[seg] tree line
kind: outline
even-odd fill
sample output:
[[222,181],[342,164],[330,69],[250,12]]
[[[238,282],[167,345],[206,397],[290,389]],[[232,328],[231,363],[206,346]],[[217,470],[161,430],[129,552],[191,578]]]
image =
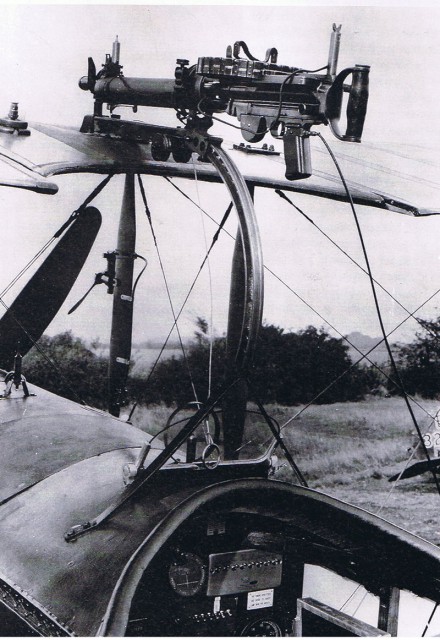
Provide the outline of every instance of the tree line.
[[[347,346],[342,338],[335,338],[322,329],[311,326],[297,332],[285,330],[272,324],[262,326],[253,364],[248,373],[250,400],[289,406],[307,403],[329,403],[361,400],[380,386],[393,395],[403,392],[394,381],[389,365],[385,365],[380,373],[374,366],[362,366],[351,361]],[[193,387],[197,390],[198,398],[202,400],[208,397],[208,368],[211,360],[211,393],[215,394],[221,389],[225,379],[226,339],[222,337],[209,341],[206,322],[199,318],[193,340],[185,347],[185,355],[168,358],[158,362],[152,375],[129,374],[126,401],[144,404],[183,404],[194,398]],[[88,404],[105,409],[107,394],[107,358],[98,354],[82,340],[68,332],[52,337],[43,336],[38,347],[31,350],[24,360],[24,374],[30,382],[73,400],[81,399]],[[420,320],[421,329],[411,344],[393,345],[400,376],[406,392],[432,398],[440,394],[440,317],[434,321]]]
[[[404,390],[411,395],[418,394],[426,398],[434,398],[440,395],[440,316],[435,320],[418,319],[420,330],[416,333],[415,338],[410,344],[397,345],[397,353],[396,362]],[[401,394],[402,390],[392,380],[388,380],[388,388],[391,393]]]

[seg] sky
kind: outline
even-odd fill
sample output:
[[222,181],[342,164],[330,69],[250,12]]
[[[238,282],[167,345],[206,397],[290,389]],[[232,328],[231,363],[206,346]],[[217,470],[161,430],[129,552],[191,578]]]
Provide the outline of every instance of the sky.
[[[183,4],[155,5],[19,5],[3,4],[0,31],[2,46],[2,81],[0,89],[0,109],[7,113],[10,101],[19,101],[21,118],[79,127],[84,115],[92,111],[92,95],[79,91],[78,79],[86,73],[88,55],[93,57],[99,69],[117,34],[121,43],[121,59],[126,77],[173,77],[176,58],[187,58],[192,64],[200,56],[224,56],[227,45],[243,39],[257,58],[263,58],[267,47],[277,47],[280,64],[313,68],[326,64],[332,23],[342,24],[342,39],[338,70],[357,64],[371,65],[370,96],[363,140],[356,155],[368,162],[371,145],[401,143],[430,147],[430,158],[438,164],[432,149],[439,138],[437,62],[440,58],[440,9],[429,6],[317,6],[289,3],[276,6]],[[255,205],[260,227],[265,263],[288,285],[288,289],[266,274],[264,321],[295,331],[312,324],[337,335],[358,331],[375,337],[380,333],[369,284],[366,276],[286,203],[273,194],[257,193]],[[374,277],[408,309],[414,311],[440,287],[440,217],[417,219],[360,206],[358,211]],[[96,176],[57,176],[58,195],[44,196],[2,189],[0,199],[4,243],[0,291],[100,181]],[[148,178],[145,183],[175,309],[179,307],[216,228],[199,211],[160,178]],[[95,202],[105,219],[94,250],[60,314],[47,331],[52,334],[71,328],[77,336],[108,341],[111,300],[103,286],[95,288],[76,313],[67,317],[67,310],[82,296],[93,281],[95,273],[106,268],[101,254],[114,248],[124,180],[118,176]],[[136,295],[135,341],[160,340],[173,324],[169,303],[163,292],[162,273],[138,198],[138,250],[149,262]],[[197,287],[182,317],[181,329],[184,337],[192,334],[197,315],[210,319],[217,335],[225,332],[232,242],[226,238]],[[349,206],[307,196],[295,196],[295,203],[358,262],[364,261]],[[216,220],[220,220],[229,200],[223,188],[195,184],[183,185],[190,196]],[[393,331],[407,313],[380,290],[379,297],[387,331]],[[225,138],[225,149],[242,140],[239,131],[217,123],[210,132]],[[150,108],[142,113],[152,123],[177,125],[174,113]],[[393,340],[411,340],[418,326],[411,320],[393,334]],[[440,315],[438,296],[416,314],[432,319]],[[404,169],[393,181],[394,195],[407,191]],[[315,151],[311,160],[319,169],[323,152]],[[327,129],[324,133],[330,145],[337,144]],[[365,180],[371,179],[366,165]]]

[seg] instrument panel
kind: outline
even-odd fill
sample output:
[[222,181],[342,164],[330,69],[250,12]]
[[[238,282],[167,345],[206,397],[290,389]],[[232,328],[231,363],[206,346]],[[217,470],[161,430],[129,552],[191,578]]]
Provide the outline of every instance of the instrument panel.
[[183,597],[190,597],[195,595],[201,591],[206,579],[206,566],[201,558],[194,553],[184,552],[176,553],[176,559],[169,565],[168,574],[170,584],[175,593]]
[[133,600],[126,636],[280,636],[291,634],[296,608],[296,592],[289,577],[294,569],[285,558],[280,523],[261,516],[229,512],[223,517],[199,517],[190,520],[157,555],[144,575]]

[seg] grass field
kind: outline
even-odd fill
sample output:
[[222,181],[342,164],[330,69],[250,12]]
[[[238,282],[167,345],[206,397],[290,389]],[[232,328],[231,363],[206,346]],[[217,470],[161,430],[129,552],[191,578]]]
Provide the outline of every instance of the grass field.
[[[410,455],[408,451],[415,442],[415,428],[403,400],[399,398],[373,398],[359,403],[340,403],[310,407],[285,428],[285,440],[310,487],[318,489],[333,496],[381,515],[392,522],[421,536],[436,544],[440,544],[440,499],[434,483],[428,474],[396,483],[388,483],[388,477],[403,470]],[[134,415],[136,423],[150,432],[154,432],[164,425],[170,410],[162,406],[155,409],[142,409]],[[434,415],[438,408],[438,402],[421,400],[412,407],[423,432],[431,422],[428,414]],[[301,407],[288,408],[270,405],[267,409],[281,424],[300,411]]]
[[[416,430],[403,400],[399,398],[384,398],[355,403],[344,403],[311,407],[292,422],[286,434],[286,440],[310,486],[374,513],[378,513],[390,521],[440,545],[440,497],[430,474],[394,483],[388,481],[389,477],[402,471],[410,455],[409,450],[416,441]],[[412,405],[422,433],[432,421],[427,413],[434,415],[438,408],[438,403],[434,401],[419,400],[421,406]]]

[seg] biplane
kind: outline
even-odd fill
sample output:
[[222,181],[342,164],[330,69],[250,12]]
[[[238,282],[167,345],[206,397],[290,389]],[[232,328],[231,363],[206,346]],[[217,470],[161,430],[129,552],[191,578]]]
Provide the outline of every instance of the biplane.
[[[411,179],[408,173],[394,195],[381,186],[388,183],[387,168],[400,149],[370,148],[370,163],[374,170],[370,185],[363,173],[361,145],[345,144],[360,141],[368,97],[368,67],[356,66],[337,73],[340,27],[333,27],[328,66],[314,71],[278,65],[276,49],[269,50],[265,61],[253,59],[244,43],[238,43],[222,58],[200,58],[196,66],[179,59],[174,80],[131,78],[122,74],[118,41],[99,72],[91,58],[80,86],[94,95],[93,109],[79,128],[23,122],[15,103],[0,124],[1,186],[56,195],[58,175],[91,173],[100,176],[97,186],[54,235],[53,247],[0,320],[0,360],[3,388],[0,403],[0,635],[5,636],[343,636],[406,635],[405,616],[409,605],[415,606],[422,631],[431,633],[440,597],[440,552],[437,547],[365,511],[309,488],[282,437],[282,430],[261,404],[258,408],[258,427],[250,432],[247,381],[263,313],[264,263],[253,197],[258,189],[298,192],[415,216],[437,214],[434,169],[424,164],[423,202],[404,198]],[[136,247],[135,189],[138,182],[143,205],[149,217],[147,175],[226,185],[232,205],[216,225],[216,236],[226,233],[226,218],[235,210],[232,269],[223,386],[220,393],[190,400],[173,412],[158,434],[137,428],[119,416],[131,356]],[[21,358],[35,345],[63,304],[81,270],[99,232],[102,217],[93,200],[115,174],[125,177],[116,251],[106,253],[106,269],[97,275],[95,284],[105,284],[113,299],[107,413],[67,400],[28,382]],[[310,164],[315,124],[329,124],[339,141],[338,158],[349,178],[341,184],[328,169],[324,155],[316,168]],[[117,115],[119,105],[175,107],[182,126],[171,128]],[[237,116],[246,141],[229,150],[208,131],[217,112]],[[284,143],[284,153],[258,145],[269,131]],[[348,97],[346,133],[341,128],[343,98]],[[173,306],[173,327],[178,325],[180,309]],[[103,104],[110,104],[109,116],[103,114]]]

